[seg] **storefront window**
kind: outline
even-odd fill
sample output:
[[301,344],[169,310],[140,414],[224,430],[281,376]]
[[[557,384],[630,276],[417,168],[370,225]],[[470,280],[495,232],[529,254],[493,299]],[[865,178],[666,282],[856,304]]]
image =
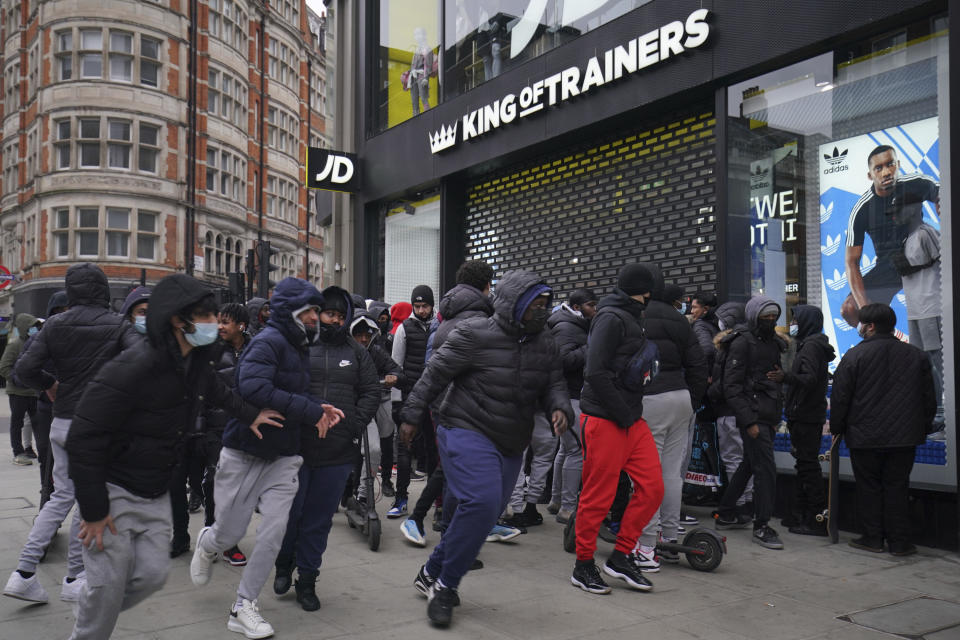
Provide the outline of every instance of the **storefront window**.
[[459,95],[500,74],[528,60],[560,46],[581,35],[650,2],[649,0],[445,0],[445,18],[444,95],[448,98]]
[[949,183],[942,173],[939,140],[949,114],[947,75],[948,65],[946,19],[933,18],[735,85],[728,89],[728,181],[727,270],[731,298],[743,300],[760,292],[777,300],[785,311],[780,321],[785,326],[790,320],[789,309],[800,302],[818,306],[824,314],[824,331],[839,353],[830,370],[834,369],[846,351],[859,342],[857,309],[870,302],[888,303],[897,314],[896,336],[930,352],[939,400],[938,421],[954,414],[953,399],[943,396],[944,377],[952,389],[952,349],[943,347],[953,334],[952,319],[941,312],[952,288],[952,254],[948,239],[949,213],[941,208],[940,185]]
[[386,210],[384,256],[384,300],[391,304],[401,301],[409,301],[413,288],[421,284],[429,285],[434,290],[435,300],[439,302],[442,293],[440,289],[440,195],[435,195],[424,200],[399,203]]
[[379,13],[378,81],[374,89],[377,107],[377,130],[382,131],[405,121],[437,104],[439,100],[440,0],[380,0]]

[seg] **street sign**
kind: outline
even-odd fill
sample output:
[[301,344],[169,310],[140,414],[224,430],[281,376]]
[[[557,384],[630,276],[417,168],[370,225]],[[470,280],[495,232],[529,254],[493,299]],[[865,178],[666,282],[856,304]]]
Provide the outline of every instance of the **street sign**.
[[15,278],[5,266],[0,265],[0,289],[3,289],[11,285]]

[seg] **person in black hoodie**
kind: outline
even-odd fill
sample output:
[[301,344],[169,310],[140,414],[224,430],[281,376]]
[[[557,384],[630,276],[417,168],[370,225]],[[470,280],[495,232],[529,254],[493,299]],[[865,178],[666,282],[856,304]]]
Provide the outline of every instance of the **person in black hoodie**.
[[557,350],[551,334],[545,330],[550,289],[538,275],[527,271],[510,271],[499,281],[494,301],[495,314],[490,318],[478,317],[462,321],[433,354],[402,410],[401,435],[409,441],[431,406],[445,392],[436,415],[439,447],[448,488],[458,502],[448,529],[413,582],[416,589],[429,598],[427,616],[435,626],[448,626],[452,619],[452,610],[459,602],[457,589],[509,499],[522,463],[521,453],[531,439],[535,411],[549,410],[555,432],[563,432],[572,416]]
[[298,489],[298,472],[303,462],[300,452],[302,430],[316,431],[322,439],[343,416],[341,411],[310,394],[309,347],[316,339],[319,307],[324,298],[311,283],[289,276],[276,285],[271,302],[271,314],[267,325],[249,343],[237,365],[237,391],[247,401],[255,405],[276,408],[286,417],[282,428],[260,429],[242,420],[232,419],[227,423],[215,483],[217,500],[216,521],[199,532],[190,569],[192,582],[199,587],[210,581],[213,562],[221,552],[233,547],[244,537],[255,510],[259,508],[261,516],[254,548],[242,573],[236,599],[228,618],[227,629],[253,637],[263,638],[273,634],[273,628],[259,613],[259,595],[273,567],[283,539],[291,506]]
[[[660,372],[644,389],[644,419],[649,427],[659,452],[664,488],[664,498],[658,514],[654,514],[644,530],[636,551],[638,563],[645,571],[654,572],[660,568],[655,549],[659,529],[664,540],[676,541],[678,537],[683,481],[689,457],[687,446],[696,410],[700,405],[707,386],[708,374],[705,357],[689,322],[674,305],[683,296],[682,288],[668,283],[662,290],[655,291],[644,312],[644,325],[647,337],[658,346],[660,355]],[[678,556],[663,554],[664,561],[679,561]]]
[[560,438],[560,445],[554,460],[551,499],[548,512],[556,514],[556,520],[563,524],[567,523],[575,510],[581,480],[583,453],[580,444],[580,401],[587,347],[587,337],[591,319],[596,315],[597,296],[591,289],[581,288],[571,293],[569,299],[549,317],[548,323],[559,349],[574,415],[574,419],[569,428]]
[[[138,345],[143,340],[120,315],[110,310],[110,289],[105,273],[93,263],[73,264],[66,273],[67,310],[50,319],[33,339],[15,364],[13,375],[26,386],[44,392],[53,402],[50,436],[53,459],[54,492],[35,520],[20,556],[17,569],[10,577],[4,591],[4,595],[35,602],[47,602],[48,596],[35,575],[37,565],[75,502],[73,483],[68,475],[65,445],[76,406],[87,384],[104,364],[123,350]],[[76,601],[83,586],[83,560],[79,541],[80,513],[75,513],[69,538],[67,575],[62,583],[61,600]]]
[[380,387],[375,364],[365,349],[355,342],[349,334],[345,318],[352,317],[353,305],[350,295],[342,288],[331,286],[322,291],[318,329],[318,341],[309,348],[310,396],[326,399],[344,412],[344,418],[321,439],[316,431],[308,429],[301,430],[301,454],[305,462],[299,471],[299,489],[291,506],[285,535],[276,562],[275,594],[283,594],[290,588],[293,566],[297,566],[296,598],[306,612],[321,608],[315,592],[315,583],[334,515],[348,478],[353,469],[361,432],[373,418],[380,403]]
[[83,522],[80,531],[88,584],[82,592],[72,640],[107,638],[111,635],[120,612],[140,602],[163,586],[169,569],[168,544],[171,532],[171,514],[167,492],[173,467],[186,425],[194,423],[200,408],[200,399],[205,398],[251,424],[274,424],[280,413],[246,404],[221,383],[209,363],[206,346],[216,339],[215,303],[209,289],[189,275],[175,274],[162,279],[153,291],[147,317],[147,339],[105,364],[87,387],[77,406],[66,444],[70,472]]
[[781,383],[775,381],[767,374],[781,370],[781,353],[786,349],[786,342],[776,334],[776,323],[782,312],[778,304],[766,296],[753,296],[745,306],[747,324],[739,329],[737,337],[730,342],[722,374],[723,397],[733,410],[742,441],[744,457],[726,488],[717,513],[716,526],[737,526],[741,524],[736,504],[750,477],[754,478],[753,542],[770,549],[782,549],[783,545],[777,533],[768,523],[773,513],[776,485],[776,465],[774,457],[774,435],[782,413]]
[[720,331],[717,313],[717,299],[715,294],[711,293],[699,292],[692,297],[690,313],[694,320],[692,326],[695,335],[707,361],[708,372],[712,370],[715,351],[713,339]]
[[584,449],[583,482],[576,518],[576,562],[571,579],[573,585],[591,593],[608,594],[611,588],[604,582],[594,562],[597,535],[616,493],[621,471],[625,471],[633,482],[634,492],[624,513],[613,553],[603,565],[607,575],[623,579],[634,589],[648,591],[654,587],[644,576],[635,551],[644,528],[661,504],[664,490],[659,456],[650,430],[643,418],[643,388],[635,388],[626,377],[634,356],[646,346],[642,317],[654,291],[663,289],[663,281],[659,267],[650,263],[632,263],[620,268],[613,292],[601,300],[589,331],[587,357],[581,401],[581,426]]
[[882,553],[886,539],[889,552],[896,557],[916,553],[916,546],[910,541],[911,529],[909,515],[909,480],[916,454],[916,446],[925,442],[926,435],[932,429],[937,410],[931,362],[927,354],[915,346],[904,343],[895,337],[896,314],[887,304],[873,303],[859,309],[859,331],[863,341],[846,352],[835,371],[831,399],[831,433],[843,436],[848,447],[856,484],[858,518],[864,531],[862,536],[849,542],[851,547]]
[[784,523],[793,534],[823,536],[827,534],[825,527],[815,521],[815,516],[826,508],[826,496],[821,467],[818,459],[827,407],[826,394],[828,382],[828,365],[837,355],[823,332],[823,314],[819,308],[809,305],[797,305],[793,310],[793,322],[790,327],[790,334],[800,343],[790,371],[775,370],[767,375],[776,382],[783,382],[786,386],[785,412],[795,460],[796,480],[794,500],[790,517]]

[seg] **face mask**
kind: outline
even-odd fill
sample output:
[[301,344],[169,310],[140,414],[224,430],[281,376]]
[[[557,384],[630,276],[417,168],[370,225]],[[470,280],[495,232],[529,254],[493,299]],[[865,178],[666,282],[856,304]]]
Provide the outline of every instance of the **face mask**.
[[727,330],[724,322],[721,318],[719,321],[718,319],[718,326],[721,331]]
[[687,311],[687,305],[684,301],[684,303],[680,303],[682,304],[678,310],[681,315],[686,315]]
[[188,333],[184,332],[184,336],[188,343],[195,347],[205,346],[214,343],[218,336],[218,325],[215,321],[211,323],[192,323],[195,329],[194,333]]
[[789,328],[789,335],[792,336],[797,336],[799,332],[799,328],[797,324],[791,324]]
[[548,313],[547,309],[531,309],[531,319],[523,323],[523,329],[526,334],[533,334],[541,332],[545,327],[548,317]]
[[36,334],[39,330],[37,327],[33,326],[28,329],[28,336],[31,336]]
[[142,334],[146,334],[147,330],[146,323],[146,316],[136,316],[134,324],[134,328],[138,333]]
[[766,335],[770,335],[774,333],[776,325],[776,319],[758,319],[757,325],[759,332]]
[[323,342],[332,342],[338,339],[341,334],[345,331],[346,327],[335,324],[327,324],[320,322],[317,326],[316,332],[315,332],[318,339]]

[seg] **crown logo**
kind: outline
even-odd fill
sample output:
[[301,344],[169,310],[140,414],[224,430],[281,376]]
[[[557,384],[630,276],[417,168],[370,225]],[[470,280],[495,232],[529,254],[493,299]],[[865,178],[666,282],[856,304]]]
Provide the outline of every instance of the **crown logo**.
[[448,126],[441,126],[440,131],[429,135],[430,143],[431,153],[435,154],[452,147],[456,144],[456,135],[458,123],[455,123],[452,127]]
[[833,151],[833,155],[828,154],[824,154],[824,158],[830,165],[834,166],[844,162],[848,153],[848,150],[844,150],[841,154],[836,146]]

